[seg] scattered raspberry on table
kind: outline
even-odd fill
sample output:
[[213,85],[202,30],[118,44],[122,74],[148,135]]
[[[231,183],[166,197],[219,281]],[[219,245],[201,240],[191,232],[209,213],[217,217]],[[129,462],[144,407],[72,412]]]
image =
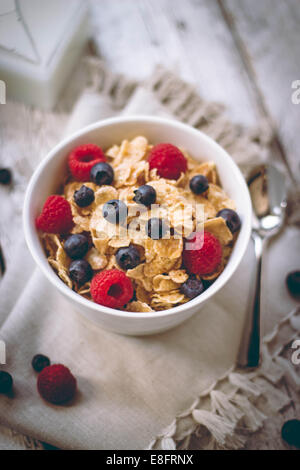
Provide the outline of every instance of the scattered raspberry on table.
[[61,364],[53,364],[43,369],[38,376],[37,385],[38,390],[42,398],[49,402],[53,404],[61,404],[68,401],[72,399],[75,394],[76,388],[77,386],[76,379],[71,372],[67,367]]

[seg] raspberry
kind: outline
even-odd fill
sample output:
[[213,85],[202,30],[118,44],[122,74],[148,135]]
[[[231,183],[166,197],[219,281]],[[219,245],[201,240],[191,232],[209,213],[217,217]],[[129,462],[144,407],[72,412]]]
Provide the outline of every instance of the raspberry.
[[71,174],[76,179],[80,181],[86,181],[90,180],[90,173],[93,166],[98,163],[106,160],[105,156],[101,148],[96,145],[92,144],[85,144],[77,147],[71,151],[68,157],[68,162]]
[[37,387],[40,394],[44,399],[51,403],[56,404],[60,404],[69,400],[74,396],[76,389],[76,380],[68,368],[61,364],[54,364],[44,368],[40,373],[38,377],[37,383]]
[[156,168],[158,175],[164,178],[169,179],[177,180],[180,176],[183,171],[184,174],[187,170],[187,162],[185,157],[179,149],[173,145],[168,143],[160,143],[162,144],[155,145],[150,152],[148,159],[150,169]]
[[[183,263],[188,272],[192,274],[205,275],[214,272],[220,264],[222,259],[222,248],[218,239],[212,234],[209,232],[206,231],[202,232],[196,232],[191,239],[186,240],[183,255]],[[190,249],[187,249],[187,243],[190,244],[195,243],[194,248],[191,244]]]
[[56,233],[61,234],[69,232],[73,226],[73,221],[71,207],[68,201],[64,197],[57,195],[50,195],[47,199],[44,205],[41,213],[36,219],[36,227],[41,230],[48,233]]
[[128,278],[124,272],[116,269],[102,271],[95,275],[92,280],[90,289],[93,300],[97,303],[112,308],[120,308],[130,301],[133,296],[133,287],[130,278]]

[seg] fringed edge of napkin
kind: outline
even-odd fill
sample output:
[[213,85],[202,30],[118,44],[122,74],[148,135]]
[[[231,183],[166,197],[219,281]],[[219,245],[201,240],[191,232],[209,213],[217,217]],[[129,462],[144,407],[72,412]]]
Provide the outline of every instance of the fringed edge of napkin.
[[[150,78],[141,83],[137,82],[119,74],[111,73],[104,62],[95,56],[87,56],[83,60],[77,74],[81,77],[81,87],[86,91],[100,94],[102,97],[110,100],[110,106],[117,112],[123,109],[137,88],[143,88],[154,95],[155,99],[165,108],[167,112],[182,121],[200,130],[210,136],[229,152],[237,163],[242,165],[246,161],[252,165],[256,162],[260,163],[268,158],[270,147],[273,137],[273,130],[268,121],[260,119],[255,127],[247,128],[233,122],[226,114],[226,108],[221,104],[203,99],[198,93],[194,85],[186,82],[171,71],[161,66],[157,66]],[[60,108],[66,109],[66,97],[61,103]]]
[[184,81],[170,71],[161,66],[158,66],[151,77],[145,83],[145,85],[167,109],[173,115],[181,121],[186,123],[200,130],[208,135],[218,142],[221,146],[225,148],[238,164],[244,166],[245,161],[252,165],[256,162],[261,163],[268,158],[270,146],[273,138],[273,131],[269,123],[265,120],[260,119],[255,128],[246,128],[237,123],[233,123],[226,113],[226,109],[222,104],[206,100],[199,96],[195,86]]
[[16,450],[44,450],[43,444],[37,440],[27,436],[23,435],[18,432],[6,427],[0,425],[0,433],[5,436],[12,441],[12,449],[16,447]]
[[272,332],[264,337],[262,348],[262,361],[260,367],[255,370],[246,371],[232,367],[217,381],[207,389],[201,392],[192,405],[182,413],[150,443],[147,449],[160,449],[164,450],[179,449],[188,449],[192,435],[196,434],[201,449],[239,449],[243,448],[250,434],[261,429],[265,421],[268,417],[290,405],[291,399],[285,391],[284,380],[291,380],[295,385],[296,389],[300,391],[300,379],[290,358],[285,358],[283,354],[286,348],[299,335],[300,325],[300,308],[296,308],[278,323]]

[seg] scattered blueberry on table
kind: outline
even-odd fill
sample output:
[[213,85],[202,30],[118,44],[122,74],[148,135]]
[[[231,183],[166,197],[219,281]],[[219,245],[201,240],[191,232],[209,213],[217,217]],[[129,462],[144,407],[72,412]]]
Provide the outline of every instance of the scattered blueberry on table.
[[5,261],[1,246],[0,244],[0,274],[2,274],[3,275],[5,271]]
[[285,422],[282,427],[281,432],[282,439],[288,443],[289,445],[294,446],[300,449],[300,420],[296,419],[292,419]]
[[10,170],[6,168],[2,168],[1,170],[0,168],[0,184],[4,185],[8,185],[11,183],[12,179],[12,175]]
[[5,371],[0,371],[0,393],[2,394],[6,394],[10,392],[12,390],[13,382],[12,376],[7,372]]
[[32,362],[31,363],[33,368],[36,372],[40,372],[46,367],[50,365],[50,359],[46,356],[41,354],[37,354],[32,358]]
[[300,301],[300,271],[298,270],[299,271],[294,271],[287,274],[286,279],[286,284],[290,294],[294,297],[299,299]]

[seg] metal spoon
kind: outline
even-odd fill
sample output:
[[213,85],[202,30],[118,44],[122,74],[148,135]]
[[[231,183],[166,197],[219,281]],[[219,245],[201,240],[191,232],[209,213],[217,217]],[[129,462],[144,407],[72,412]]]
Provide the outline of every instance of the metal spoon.
[[285,178],[284,174],[275,167],[270,165],[260,165],[252,170],[247,178],[247,182],[251,197],[254,212],[253,219],[253,228],[251,237],[254,243],[255,254],[256,258],[256,267],[255,276],[253,280],[251,296],[251,302],[249,302],[249,311],[247,315],[245,327],[238,358],[238,365],[242,367],[258,367],[260,360],[260,297],[262,256],[264,247],[267,241],[273,236],[279,232],[282,227],[284,220],[286,204],[286,195]]

